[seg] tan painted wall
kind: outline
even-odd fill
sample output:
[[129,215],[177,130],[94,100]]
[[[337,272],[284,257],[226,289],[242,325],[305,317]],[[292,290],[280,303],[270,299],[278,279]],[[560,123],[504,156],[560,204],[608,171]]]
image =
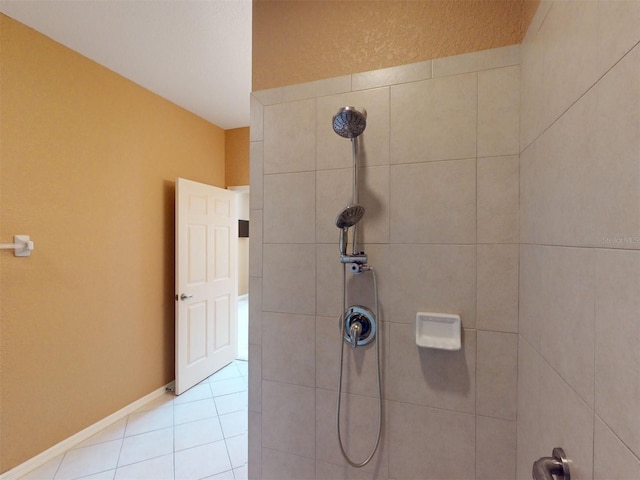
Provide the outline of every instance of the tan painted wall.
[[225,130],[225,164],[226,186],[240,186],[249,185],[249,126],[240,128]]
[[17,258],[9,251],[0,251],[0,393],[0,471],[5,471],[163,385],[173,380],[174,302],[174,183],[177,176],[225,187],[225,146],[224,131],[7,17],[0,15],[1,120],[0,129],[0,242],[11,242],[14,234],[30,234],[36,247],[31,258]]
[[253,0],[253,91],[426,60],[520,43],[540,0],[421,0],[409,1],[387,0],[337,1],[315,0]]

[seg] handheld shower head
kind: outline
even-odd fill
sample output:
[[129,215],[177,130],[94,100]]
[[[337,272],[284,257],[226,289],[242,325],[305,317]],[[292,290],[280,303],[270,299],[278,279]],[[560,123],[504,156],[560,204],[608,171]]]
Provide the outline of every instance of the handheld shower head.
[[365,213],[365,208],[359,205],[352,205],[344,208],[338,215],[336,219],[336,226],[340,229],[340,236],[339,243],[341,255],[346,255],[347,245],[347,233],[349,228],[357,224],[361,220]]
[[339,135],[345,138],[350,138],[352,139],[359,136],[366,129],[366,120],[367,114],[365,109],[359,110],[354,107],[347,106],[340,109],[337,114],[333,118],[333,130]]
[[339,214],[336,219],[336,226],[342,229],[351,227],[357,224],[361,220],[365,213],[365,208],[359,205],[351,205],[344,208]]

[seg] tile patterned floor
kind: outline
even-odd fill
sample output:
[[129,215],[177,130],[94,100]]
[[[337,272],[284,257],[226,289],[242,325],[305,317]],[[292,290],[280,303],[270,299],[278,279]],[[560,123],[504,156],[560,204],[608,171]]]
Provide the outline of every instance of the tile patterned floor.
[[237,360],[178,397],[168,393],[150,403],[24,477],[20,480],[69,480],[73,479],[94,480],[247,480],[247,362]]

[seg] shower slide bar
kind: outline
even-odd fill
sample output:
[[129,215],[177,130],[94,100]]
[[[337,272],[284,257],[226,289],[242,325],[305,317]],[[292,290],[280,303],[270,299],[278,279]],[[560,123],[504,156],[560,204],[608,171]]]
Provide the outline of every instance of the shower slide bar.
[[533,480],[571,480],[569,462],[563,449],[559,447],[555,447],[552,452],[552,457],[542,457],[533,463],[532,474]]
[[31,253],[34,249],[34,242],[30,240],[30,235],[14,235],[14,243],[0,244],[0,249],[14,249],[14,255],[18,257],[30,256]]

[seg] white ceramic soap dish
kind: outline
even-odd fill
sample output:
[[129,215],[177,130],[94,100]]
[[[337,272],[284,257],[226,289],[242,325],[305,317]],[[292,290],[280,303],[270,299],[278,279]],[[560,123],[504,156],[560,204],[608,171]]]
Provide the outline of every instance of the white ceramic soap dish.
[[447,350],[459,350],[461,347],[461,321],[459,315],[438,313],[418,312],[416,316],[416,346],[423,347]]

